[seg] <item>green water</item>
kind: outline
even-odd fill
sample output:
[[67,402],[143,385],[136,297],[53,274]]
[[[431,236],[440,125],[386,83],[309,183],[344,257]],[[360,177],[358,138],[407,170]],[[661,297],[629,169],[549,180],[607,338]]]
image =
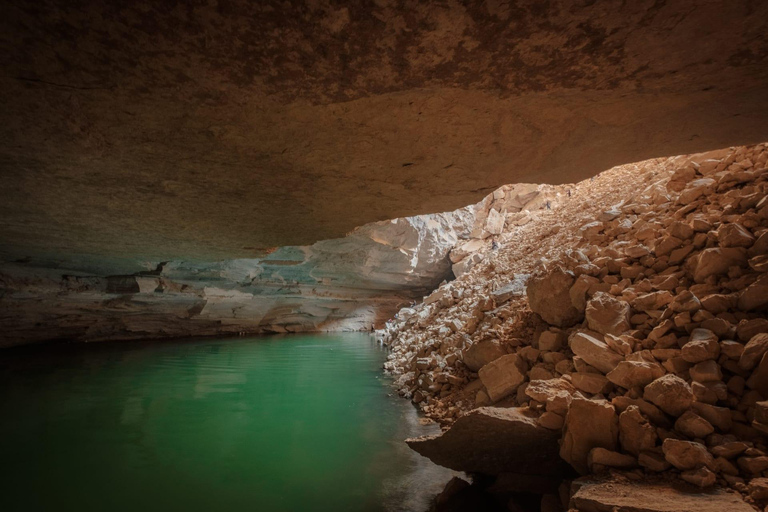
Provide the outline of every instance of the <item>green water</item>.
[[0,483],[0,510],[155,511],[376,511],[425,510],[429,496],[438,492],[452,474],[410,451],[402,441],[407,437],[435,432],[435,426],[422,427],[412,405],[392,394],[388,379],[380,373],[386,352],[366,334],[302,335],[224,340],[50,347],[0,353],[0,462],[4,468]]

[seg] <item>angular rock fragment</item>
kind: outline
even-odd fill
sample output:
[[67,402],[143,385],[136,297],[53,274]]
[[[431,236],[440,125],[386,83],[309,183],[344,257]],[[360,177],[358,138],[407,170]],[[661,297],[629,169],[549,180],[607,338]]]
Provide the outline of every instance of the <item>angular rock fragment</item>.
[[580,321],[583,317],[582,313],[576,309],[571,301],[570,290],[576,280],[573,274],[558,267],[541,276],[531,278],[528,284],[527,293],[531,309],[542,317],[546,323],[560,327],[569,327]]
[[590,365],[606,374],[614,369],[620,362],[624,360],[624,357],[611,350],[608,345],[591,334],[583,331],[576,331],[569,339],[569,345],[574,354],[580,357]]
[[594,447],[601,447],[612,451],[616,449],[618,437],[618,419],[614,408],[609,402],[602,400],[590,400],[574,397],[565,420],[560,456],[580,473],[585,475],[588,471],[588,454]]
[[496,340],[483,340],[473,344],[463,354],[463,360],[465,365],[471,370],[475,372],[479,371],[482,367],[505,355],[506,352],[500,343]]
[[495,402],[513,393],[517,388],[521,384],[525,381],[526,377],[527,366],[524,360],[518,354],[507,354],[485,365],[478,372],[480,379],[485,387],[491,400]]
[[629,304],[623,301],[617,300],[607,293],[597,292],[587,304],[585,312],[586,319],[590,329],[603,334],[619,335],[631,328],[629,320],[630,312]]
[[668,374],[655,380],[645,388],[643,398],[653,403],[666,413],[675,416],[680,416],[691,407],[694,397],[691,389],[687,382],[677,376]]
[[490,475],[505,473],[514,473],[549,476],[561,476],[567,473],[567,467],[558,455],[558,440],[561,433],[538,426],[535,418],[527,416],[522,409],[481,407],[458,419],[451,428],[440,435],[409,439],[405,442],[414,450],[438,464],[455,470]]
[[714,460],[712,456],[704,445],[700,443],[667,438],[662,445],[665,459],[678,469],[685,470],[706,466],[712,466]]

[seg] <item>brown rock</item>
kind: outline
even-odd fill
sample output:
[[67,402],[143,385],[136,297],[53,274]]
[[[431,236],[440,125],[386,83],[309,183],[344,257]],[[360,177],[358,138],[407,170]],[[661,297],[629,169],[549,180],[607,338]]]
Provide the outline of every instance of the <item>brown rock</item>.
[[657,440],[656,430],[641,413],[637,406],[629,406],[626,410],[619,415],[619,438],[622,448],[626,451],[635,455],[639,455],[643,451],[653,449]]
[[675,423],[675,430],[690,438],[697,438],[701,439],[714,432],[714,427],[706,420],[694,412],[689,410],[679,417]]
[[678,469],[685,470],[692,469],[704,466],[711,466],[714,460],[712,456],[704,445],[700,443],[667,438],[663,442],[662,447],[666,460]]
[[738,308],[744,311],[765,310],[768,305],[768,274],[765,274],[743,291],[739,297],[738,302]]
[[709,360],[697,364],[692,367],[689,370],[691,378],[695,381],[703,383],[721,381],[723,376],[719,365],[714,360]]
[[681,478],[687,482],[702,488],[713,486],[716,481],[716,474],[705,467],[701,467],[699,468],[681,472]]
[[496,340],[484,340],[472,344],[463,354],[463,359],[464,363],[471,371],[475,372],[479,371],[482,367],[499,358],[505,355],[506,352],[501,344]]
[[612,370],[625,358],[611,350],[608,345],[594,336],[593,334],[582,331],[577,331],[569,337],[569,345],[574,354],[580,357],[587,363],[605,374]]
[[543,275],[529,279],[527,293],[531,309],[542,317],[545,322],[560,327],[568,327],[580,321],[583,317],[582,313],[576,309],[571,301],[570,290],[576,280],[573,274],[561,268],[557,267]]
[[523,359],[516,354],[508,354],[497,359],[481,368],[478,373],[481,380],[486,389],[491,400],[495,402],[513,393],[517,388],[521,384],[525,381],[527,368]]
[[575,491],[572,496],[570,505],[571,509],[583,512],[735,512],[754,512],[751,506],[744,502],[739,494],[719,489],[693,492],[689,489],[683,489],[662,482],[654,483],[606,478],[591,476],[575,480],[572,487]]
[[747,489],[749,494],[752,499],[757,500],[768,500],[768,478],[754,478],[749,482]]
[[563,475],[566,468],[559,457],[557,441],[561,433],[538,426],[535,418],[528,416],[522,409],[483,407],[457,419],[450,429],[439,435],[405,440],[407,444],[414,450],[438,464],[458,471],[494,475],[507,472],[549,476]]
[[711,331],[706,329],[699,328],[692,330],[689,341],[682,347],[681,357],[686,361],[692,363],[696,363],[712,359],[717,359],[720,353],[720,347],[717,336]]
[[683,380],[677,376],[668,374],[657,379],[645,387],[643,398],[653,403],[665,412],[673,416],[680,416],[691,407],[693,400],[693,394],[689,385]]
[[659,365],[655,363],[630,361],[621,361],[615,368],[605,376],[613,383],[624,388],[629,389],[636,387],[644,387],[665,374],[665,370]]
[[747,261],[746,256],[746,251],[742,248],[725,248],[719,247],[706,249],[701,252],[697,259],[694,274],[694,279],[697,283],[701,283],[705,281],[707,277],[714,275],[721,275],[727,272],[730,268],[735,266],[742,267],[746,266]]
[[609,403],[603,400],[590,400],[579,398],[574,398],[565,420],[565,425],[560,452],[560,456],[578,471],[583,474],[588,473],[588,465],[587,460],[589,452],[596,447],[601,447],[610,450],[615,450],[617,446],[618,432],[618,419],[614,407]]
[[739,359],[739,367],[745,370],[750,370],[754,368],[762,358],[765,353],[768,352],[768,333],[760,333],[752,337],[744,347]]
[[531,380],[525,390],[526,395],[539,402],[546,404],[547,411],[554,412],[564,417],[567,412],[571,402],[573,393],[576,391],[572,384],[562,378],[547,380]]
[[755,241],[754,236],[745,228],[738,224],[722,224],[717,231],[717,236],[718,242],[721,247],[742,247],[747,248],[752,246]]
[[637,466],[637,459],[633,456],[613,451],[600,447],[595,447],[589,453],[587,459],[587,464],[592,471],[596,471],[596,466],[602,466],[612,468],[632,468]]
[[540,351],[558,351],[563,348],[567,339],[565,333],[561,332],[543,331],[539,337],[538,343]]
[[585,314],[589,328],[602,334],[620,335],[631,328],[629,320],[630,312],[629,304],[623,301],[618,300],[606,293],[597,292],[587,304]]
[[572,382],[575,388],[586,393],[591,395],[603,393],[606,393],[611,384],[609,380],[604,375],[597,373],[572,373],[571,376]]

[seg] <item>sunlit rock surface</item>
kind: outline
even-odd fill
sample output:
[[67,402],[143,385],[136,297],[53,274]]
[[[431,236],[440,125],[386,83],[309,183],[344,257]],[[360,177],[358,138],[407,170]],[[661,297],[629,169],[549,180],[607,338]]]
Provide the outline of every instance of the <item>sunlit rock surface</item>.
[[[0,346],[59,339],[87,341],[262,332],[368,330],[452,276],[448,252],[462,238],[467,237],[475,222],[475,207],[468,207],[454,212],[398,219],[365,225],[340,239],[322,241],[310,246],[279,248],[264,258],[205,262],[173,261],[147,264],[148,270],[115,275],[95,274],[82,267],[89,265],[87,259],[56,262],[5,262],[0,268]],[[130,263],[122,262],[112,268],[130,267]]]

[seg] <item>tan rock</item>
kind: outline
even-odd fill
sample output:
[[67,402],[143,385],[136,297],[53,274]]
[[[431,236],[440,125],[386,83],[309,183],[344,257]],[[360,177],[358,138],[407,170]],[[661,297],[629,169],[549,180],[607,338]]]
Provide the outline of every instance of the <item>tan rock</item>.
[[641,414],[640,409],[636,406],[629,406],[626,410],[619,415],[619,440],[621,445],[624,450],[635,455],[639,455],[643,451],[652,449],[656,446],[657,437],[656,430],[652,424]]
[[624,469],[637,467],[637,459],[633,456],[613,451],[600,447],[596,447],[589,452],[587,460],[588,467],[594,471],[599,466],[603,466],[609,468],[620,468]]
[[526,395],[539,402],[546,404],[547,411],[553,412],[562,416],[566,414],[572,399],[572,396],[576,391],[572,384],[562,378],[547,380],[531,380],[525,390]]
[[601,478],[593,476],[575,480],[572,487],[574,491],[570,504],[571,509],[586,512],[732,512],[754,512],[753,508],[744,501],[739,494],[716,488],[705,492],[692,492],[688,489],[681,489],[664,482],[633,481],[628,479],[618,480],[614,478]]
[[760,333],[751,338],[744,347],[739,359],[739,368],[746,370],[750,370],[754,368],[762,358],[765,353],[768,352],[768,333]]
[[516,354],[508,354],[497,359],[481,368],[478,373],[481,380],[487,391],[489,396],[493,402],[498,401],[514,392],[521,383],[525,382],[527,368],[523,359]]
[[702,283],[710,276],[715,275],[715,276],[724,274],[732,267],[745,267],[747,262],[746,251],[742,248],[726,248],[718,247],[704,250],[697,256],[694,274],[694,280],[698,283]]
[[599,373],[572,373],[571,375],[572,382],[575,388],[585,393],[592,395],[597,394],[606,393],[611,386],[610,381],[603,375]]
[[738,302],[739,309],[746,311],[765,310],[768,306],[768,274],[763,274],[759,279],[744,290],[739,297]]
[[639,296],[632,301],[632,307],[640,311],[647,311],[656,310],[672,302],[674,296],[668,291],[658,291]]
[[537,420],[539,425],[547,429],[560,431],[564,424],[564,417],[556,413],[549,411],[545,411]]
[[693,400],[693,394],[689,385],[682,379],[674,375],[668,374],[657,379],[645,387],[643,398],[653,403],[666,413],[675,416],[680,416],[691,407]]
[[690,438],[697,438],[701,439],[714,432],[714,427],[706,420],[694,412],[689,410],[677,419],[674,426],[675,430]]
[[705,467],[701,467],[699,468],[681,472],[681,478],[687,482],[702,488],[711,487],[716,483],[716,474]]
[[605,374],[614,369],[620,362],[624,360],[624,357],[611,350],[608,345],[590,333],[583,331],[576,331],[569,337],[569,344],[571,349],[574,354],[580,357],[587,363]]
[[707,329],[697,328],[692,331],[688,342],[682,348],[681,356],[686,361],[692,363],[696,363],[712,359],[717,359],[720,353],[720,347],[717,336],[711,331]]
[[560,452],[560,456],[578,471],[583,474],[588,473],[588,454],[594,447],[600,447],[610,450],[615,450],[617,446],[618,434],[618,419],[614,407],[609,403],[603,400],[590,400],[579,398],[574,398],[565,420],[564,432]]
[[712,466],[714,460],[712,456],[704,445],[700,443],[667,438],[663,442],[662,447],[664,454],[666,460],[680,470],[687,470],[705,466]]
[[750,480],[748,485],[747,490],[751,498],[755,500],[768,500],[768,478],[754,478]]
[[616,368],[605,376],[613,383],[624,388],[629,389],[636,387],[641,387],[643,388],[659,377],[663,376],[666,372],[661,366],[655,363],[630,361],[620,361]]
[[475,372],[479,371],[482,367],[499,358],[505,355],[506,352],[501,344],[496,340],[482,340],[471,345],[463,354],[463,362],[471,371]]
[[638,458],[638,462],[642,467],[655,472],[660,472],[665,471],[671,467],[671,465],[664,457],[663,453],[657,453],[654,451],[644,451],[639,454]]
[[694,381],[704,383],[721,381],[723,377],[721,369],[719,364],[712,360],[708,360],[697,364],[690,368],[689,371],[691,377]]
[[581,312],[576,309],[571,301],[570,290],[576,280],[573,274],[561,268],[557,267],[543,275],[533,278],[528,282],[527,293],[531,309],[542,317],[545,322],[560,327],[568,327],[580,321],[583,317]]
[[723,224],[716,230],[718,242],[721,247],[742,247],[749,248],[754,244],[755,240],[754,236],[745,228],[738,224]]
[[590,329],[603,334],[619,335],[631,328],[629,320],[630,312],[629,304],[623,301],[618,300],[606,293],[597,292],[587,304],[585,314]]
[[730,409],[709,404],[697,402],[692,403],[692,410],[720,431],[725,432],[730,431],[732,424],[732,417]]
[[560,351],[564,346],[567,338],[564,332],[543,331],[538,339],[539,350],[544,351]]

